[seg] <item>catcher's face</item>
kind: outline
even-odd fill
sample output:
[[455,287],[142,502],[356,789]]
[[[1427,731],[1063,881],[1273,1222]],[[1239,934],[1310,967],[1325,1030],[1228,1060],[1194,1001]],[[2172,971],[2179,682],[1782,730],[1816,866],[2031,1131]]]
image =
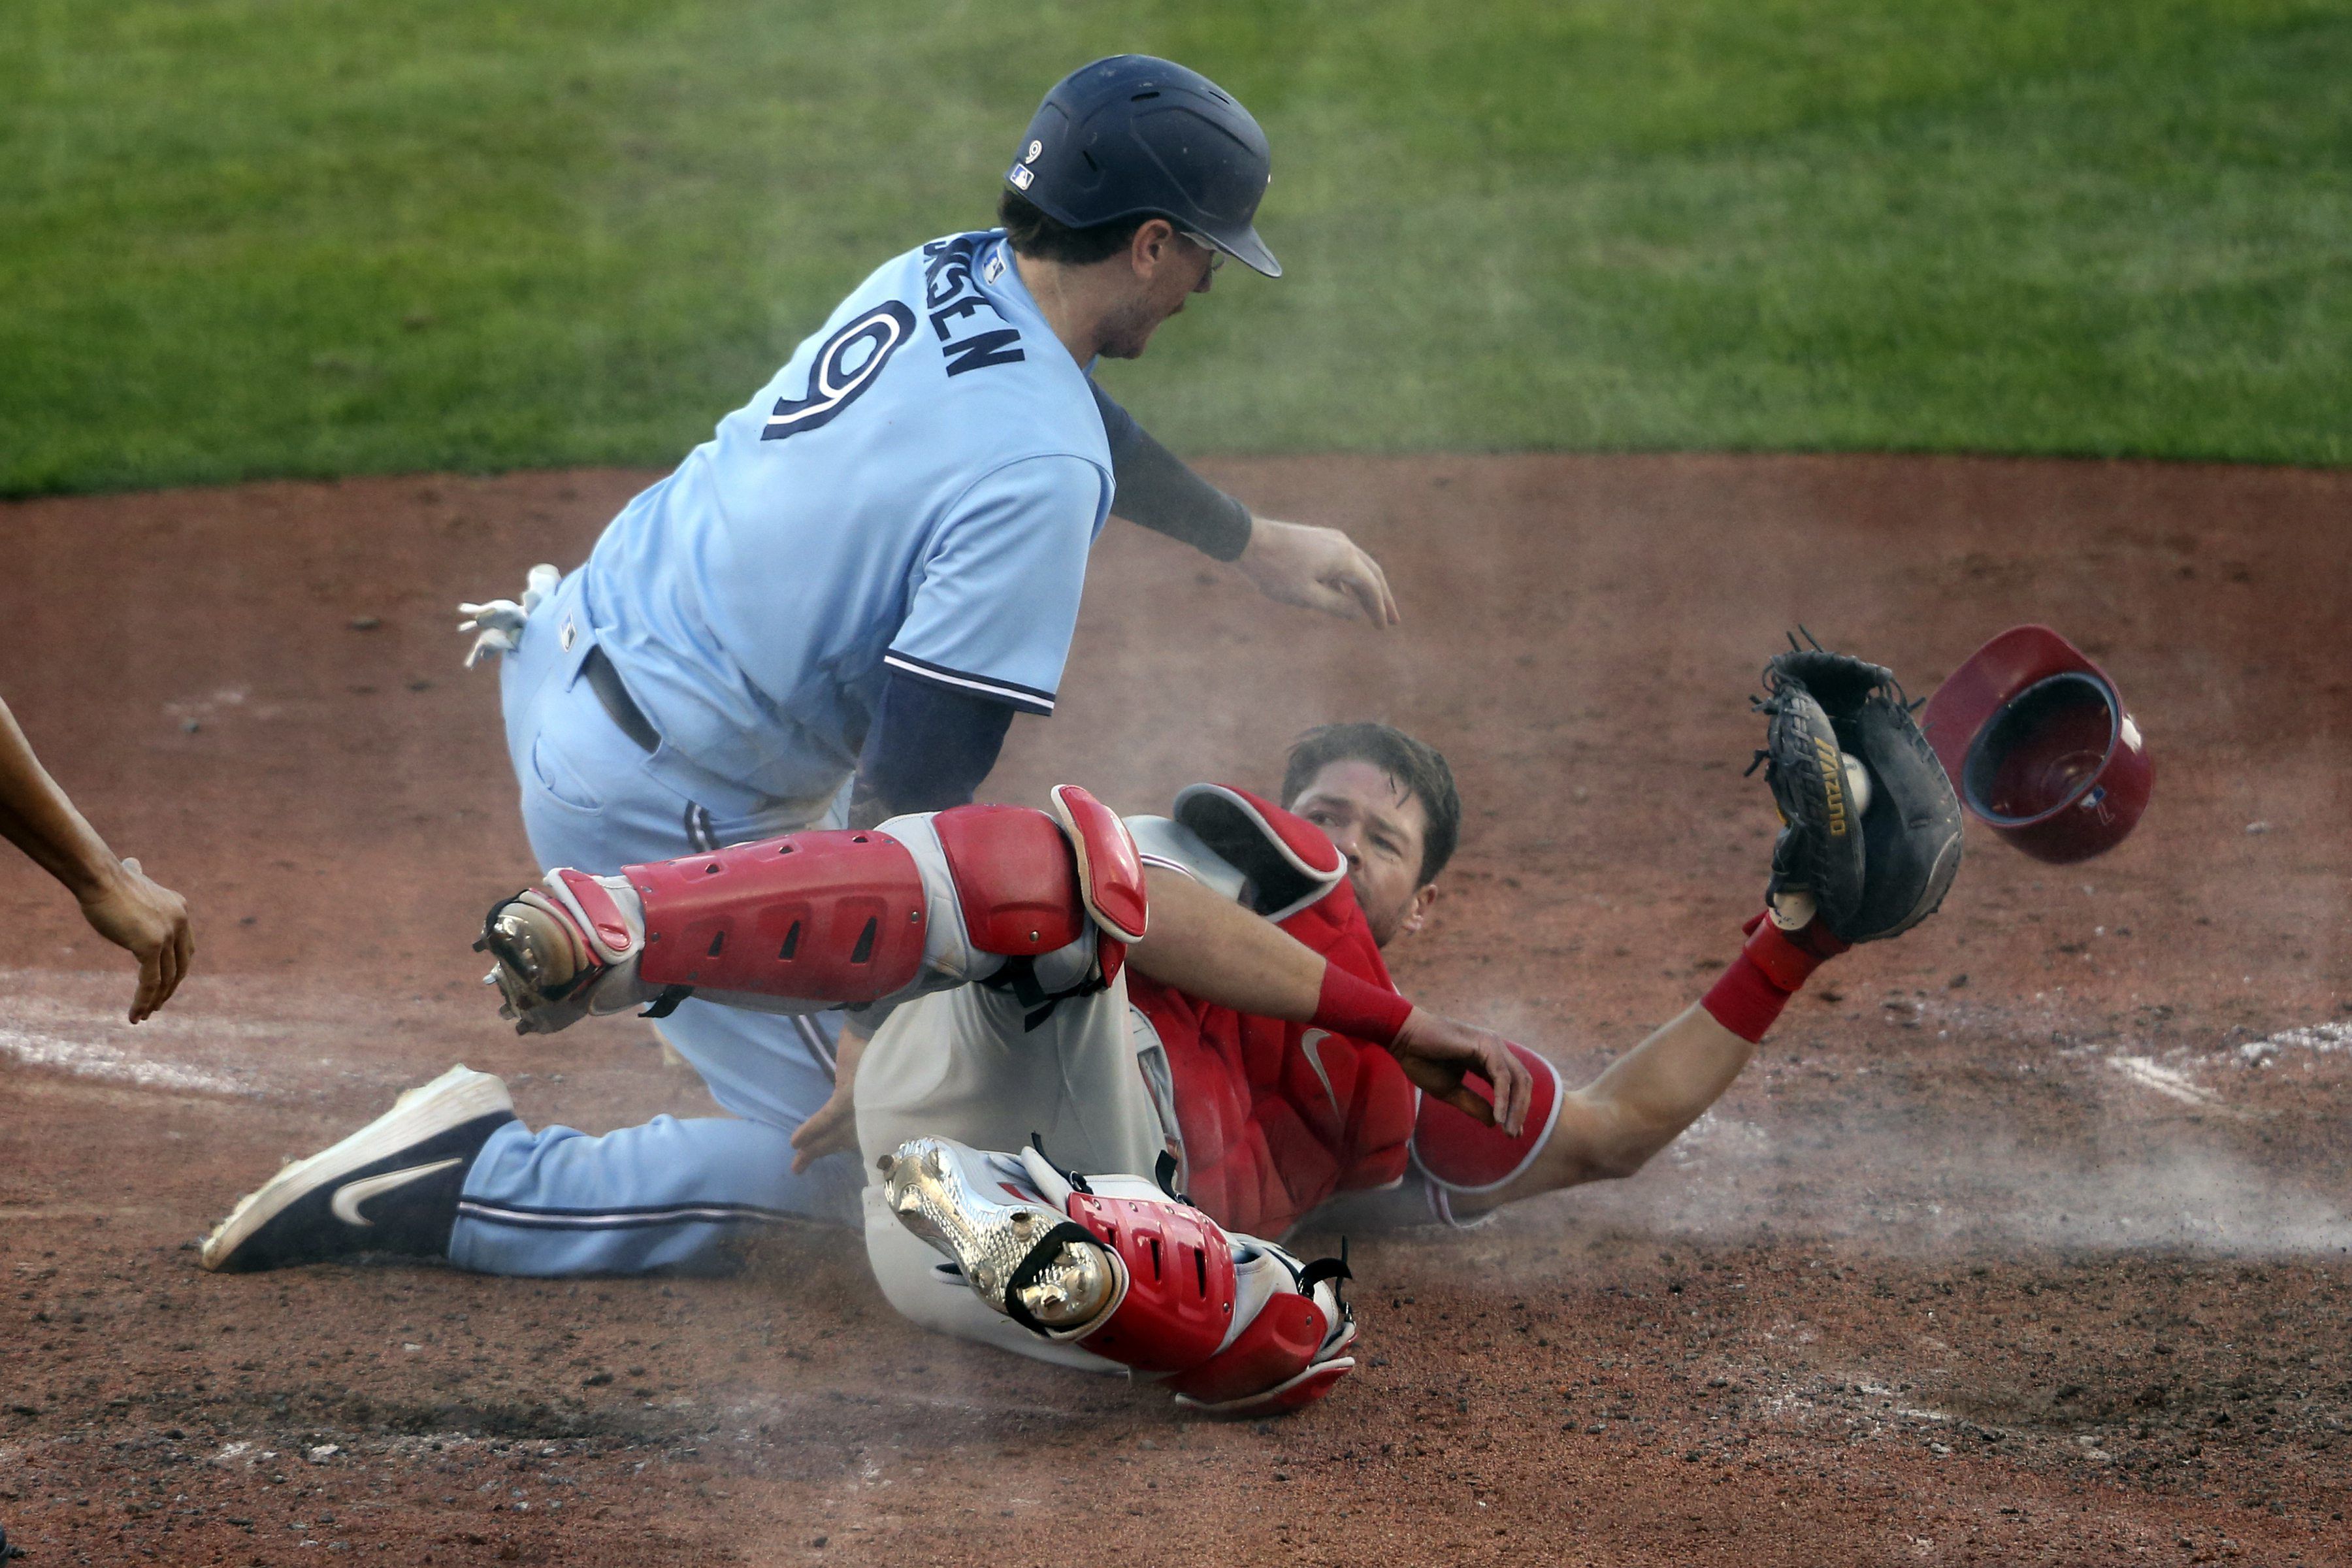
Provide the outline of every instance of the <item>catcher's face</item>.
[[1345,759],[1325,765],[1289,804],[1288,808],[1324,830],[1347,860],[1349,880],[1377,943],[1385,948],[1396,937],[1420,931],[1436,897],[1436,886],[1419,881],[1428,818],[1421,800],[1379,767],[1362,760]]

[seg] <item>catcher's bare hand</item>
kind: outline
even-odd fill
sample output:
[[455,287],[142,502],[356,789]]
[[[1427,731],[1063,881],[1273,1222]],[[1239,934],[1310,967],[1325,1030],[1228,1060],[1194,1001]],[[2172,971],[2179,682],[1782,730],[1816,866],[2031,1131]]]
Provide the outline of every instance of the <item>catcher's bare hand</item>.
[[1360,619],[1382,631],[1400,621],[1395,601],[1380,564],[1339,529],[1255,518],[1248,544],[1234,563],[1265,595],[1280,603],[1318,610],[1344,618]]
[[[1502,1036],[1415,1007],[1391,1048],[1409,1079],[1431,1095],[1466,1112],[1483,1124],[1496,1125],[1514,1138],[1521,1132],[1533,1091],[1533,1077]],[[1491,1103],[1464,1082],[1465,1072],[1483,1076],[1495,1090]]]
[[820,1158],[844,1151],[856,1153],[857,1147],[853,1093],[857,1068],[868,1038],[854,1023],[844,1023],[836,1043],[834,1091],[825,1102],[795,1130],[789,1140],[793,1150],[793,1172],[801,1174]]
[[146,878],[135,858],[120,862],[121,874],[109,879],[80,904],[84,917],[98,934],[131,953],[140,963],[139,979],[127,1016],[132,1024],[142,1022],[169,1000],[188,971],[193,956],[193,938],[187,907],[181,896]]

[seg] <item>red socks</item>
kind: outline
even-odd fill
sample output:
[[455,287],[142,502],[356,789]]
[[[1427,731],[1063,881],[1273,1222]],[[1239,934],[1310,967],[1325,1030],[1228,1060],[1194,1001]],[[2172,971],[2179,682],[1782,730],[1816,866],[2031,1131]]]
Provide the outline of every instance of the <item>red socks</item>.
[[1392,1045],[1412,1011],[1413,1005],[1404,997],[1362,979],[1328,962],[1311,1026],[1387,1047]]
[[1797,933],[1787,932],[1764,912],[1747,922],[1748,941],[1737,957],[1702,999],[1701,1005],[1730,1032],[1752,1043],[1759,1042],[1779,1016],[1789,999],[1821,963],[1848,950],[1849,945],[1836,938],[1817,920]]

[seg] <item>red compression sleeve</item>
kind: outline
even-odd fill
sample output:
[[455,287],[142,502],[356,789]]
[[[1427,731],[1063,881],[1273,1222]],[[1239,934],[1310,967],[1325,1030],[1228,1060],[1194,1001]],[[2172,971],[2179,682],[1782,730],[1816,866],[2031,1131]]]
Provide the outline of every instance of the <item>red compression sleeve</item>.
[[1402,996],[1362,979],[1327,961],[1315,1016],[1308,1022],[1312,1026],[1386,1047],[1392,1045],[1412,1012],[1413,1004]]
[[1759,914],[1745,927],[1749,935],[1741,952],[1702,999],[1701,1005],[1730,1032],[1752,1043],[1759,1042],[1778,1017],[1788,1000],[1822,962],[1846,950],[1846,945],[1816,924],[1792,937],[1767,916]]

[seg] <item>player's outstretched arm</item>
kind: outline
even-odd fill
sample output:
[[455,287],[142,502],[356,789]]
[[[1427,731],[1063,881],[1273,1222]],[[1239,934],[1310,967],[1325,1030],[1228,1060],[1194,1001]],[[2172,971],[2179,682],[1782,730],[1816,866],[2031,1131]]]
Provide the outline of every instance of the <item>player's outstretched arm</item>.
[[1489,1194],[1454,1196],[1451,1209],[1464,1219],[1492,1207],[1593,1181],[1631,1176],[1692,1124],[1727,1090],[1752,1057],[1758,1046],[1725,1026],[1700,1004],[1695,1004],[1612,1063],[1592,1081],[1563,1095],[1552,1134],[1528,1166],[1507,1185]]
[[1706,994],[1610,1065],[1589,1083],[1559,1093],[1549,1133],[1521,1156],[1507,1180],[1493,1177],[1494,1184],[1461,1179],[1461,1169],[1486,1163],[1425,1115],[1415,1137],[1423,1168],[1447,1192],[1447,1208],[1456,1220],[1571,1185],[1633,1175],[1698,1119],[1733,1083],[1784,1006],[1817,966],[1849,947],[1822,923],[1809,897],[1791,891],[1776,898],[1773,910],[1749,921],[1746,945]]
[[142,970],[128,1016],[131,1023],[142,1022],[169,999],[185,973],[194,952],[186,903],[178,895],[147,879],[135,859],[119,860],[40,764],[9,710],[0,702],[0,833],[73,892],[94,931],[136,956]]
[[1950,783],[1920,735],[1889,670],[1815,647],[1777,656],[1767,668],[1767,777],[1785,826],[1774,848],[1766,911],[1748,921],[1746,945],[1704,997],[1580,1089],[1562,1094],[1552,1134],[1509,1181],[1493,1188],[1454,1188],[1450,1205],[1457,1216],[1591,1180],[1630,1175],[1688,1126],[1732,1083],[1788,1002],[1818,965],[1859,943],[1897,937],[1937,909],[1957,868],[1960,849],[1959,808]]

